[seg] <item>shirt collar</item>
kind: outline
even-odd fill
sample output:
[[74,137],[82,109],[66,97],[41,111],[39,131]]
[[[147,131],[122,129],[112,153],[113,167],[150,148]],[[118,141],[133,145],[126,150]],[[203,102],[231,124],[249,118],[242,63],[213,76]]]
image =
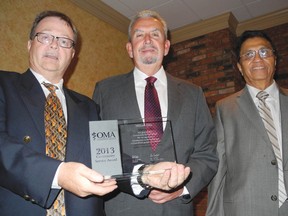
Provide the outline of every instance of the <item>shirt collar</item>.
[[[53,83],[49,82],[46,78],[45,80],[45,77],[40,74],[36,72],[30,68],[30,70],[35,77],[38,81],[40,84],[41,86],[43,82],[52,84]],[[63,86],[64,80],[62,79],[58,82],[60,83],[53,84],[53,85],[57,86],[60,91],[61,89],[61,91],[64,95]]]
[[[276,100],[279,96],[279,90],[277,85],[274,79],[273,82],[269,87],[267,87],[264,91],[268,93],[271,98]],[[250,85],[246,84],[247,88],[248,88],[249,92],[253,99],[256,99],[256,96],[260,90]]]
[[[150,76],[147,75],[136,67],[135,67],[133,71],[135,83],[136,85],[140,83],[146,85],[146,81],[145,79]],[[167,84],[167,77],[164,69],[162,65],[161,68],[152,76],[156,78],[157,78],[157,82],[155,84],[159,81],[162,84],[166,86]]]

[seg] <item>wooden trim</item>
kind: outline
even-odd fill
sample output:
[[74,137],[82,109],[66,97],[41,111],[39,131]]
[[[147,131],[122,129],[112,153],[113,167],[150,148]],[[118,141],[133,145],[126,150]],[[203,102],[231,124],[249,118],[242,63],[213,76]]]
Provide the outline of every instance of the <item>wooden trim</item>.
[[231,28],[232,31],[235,32],[238,22],[232,13],[227,13],[220,15],[200,22],[185,26],[175,30],[171,31],[171,43],[173,44],[187,40],[193,38],[213,32],[223,29],[227,28]]
[[260,30],[269,28],[283,24],[288,23],[288,8],[285,8],[287,9],[277,11],[269,14],[252,19],[249,20],[238,24],[237,30],[236,33],[238,37],[243,31],[248,30]]
[[[231,12],[227,13],[205,20],[176,29],[170,32],[171,38],[171,43],[173,44],[177,43],[193,38],[216,31],[228,28],[238,36],[244,31],[250,29],[264,29],[283,24],[288,22],[288,8],[281,10],[240,23],[235,18]],[[125,34],[127,34],[130,20],[109,6],[105,4],[100,0],[69,0],[72,2],[76,4],[76,5],[102,20],[102,21],[106,22]]]

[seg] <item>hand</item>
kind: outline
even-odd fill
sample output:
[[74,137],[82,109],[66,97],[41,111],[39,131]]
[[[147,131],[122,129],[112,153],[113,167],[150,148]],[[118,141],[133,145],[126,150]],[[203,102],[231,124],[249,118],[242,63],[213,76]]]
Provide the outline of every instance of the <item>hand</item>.
[[[183,165],[172,162],[159,162],[159,163],[147,166],[143,171],[143,173],[148,173],[146,174],[142,175],[142,180],[144,184],[147,184],[155,188],[156,188],[169,191],[170,190],[174,189],[179,186],[186,180],[190,173],[190,168]],[[154,174],[160,171],[164,171],[157,174]],[[149,174],[150,171],[151,174]]]
[[72,162],[61,163],[61,165],[59,168],[58,181],[58,185],[66,190],[71,192],[81,197],[86,197],[86,196],[95,194],[96,195],[102,196],[112,191],[117,188],[116,181],[112,179],[104,180],[104,177],[99,173],[91,169],[80,163]]
[[164,203],[172,200],[179,197],[182,193],[183,191],[183,187],[181,187],[181,188],[172,192],[167,192],[162,190],[154,189],[150,191],[148,198],[155,203],[159,204],[163,204]]

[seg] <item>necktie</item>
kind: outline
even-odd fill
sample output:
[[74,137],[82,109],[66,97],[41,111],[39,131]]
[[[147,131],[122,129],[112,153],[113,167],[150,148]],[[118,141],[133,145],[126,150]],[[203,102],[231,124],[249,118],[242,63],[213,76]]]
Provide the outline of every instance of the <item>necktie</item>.
[[284,202],[287,198],[287,195],[284,183],[283,170],[282,158],[281,154],[278,140],[277,135],[270,108],[267,105],[265,101],[269,94],[264,91],[260,91],[256,96],[259,100],[259,104],[258,106],[260,115],[262,119],[270,140],[277,160],[278,170],[278,190],[279,204],[279,208],[281,207]]
[[[46,99],[44,114],[45,127],[46,145],[46,154],[51,157],[62,161],[65,159],[66,141],[67,134],[65,117],[63,111],[60,101],[55,92],[57,87],[51,84],[47,83],[42,83],[50,92]],[[63,191],[62,189],[57,198],[50,209],[47,210],[47,216],[61,216],[65,215],[64,189]]]
[[149,77],[145,79],[147,83],[145,89],[145,106],[144,110],[145,114],[145,123],[146,131],[152,150],[155,151],[159,142],[160,142],[163,133],[163,129],[161,111],[160,105],[156,88],[155,88],[154,84],[157,79],[158,78],[153,77]]

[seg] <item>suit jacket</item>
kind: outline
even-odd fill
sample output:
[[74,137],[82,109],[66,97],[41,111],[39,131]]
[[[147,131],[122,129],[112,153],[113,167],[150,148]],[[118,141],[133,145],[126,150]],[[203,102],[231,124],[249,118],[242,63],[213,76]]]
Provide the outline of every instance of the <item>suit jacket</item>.
[[[254,103],[246,86],[244,89],[218,102],[216,106],[217,113],[216,124],[218,143],[217,149],[220,161],[218,171],[210,185],[208,191],[209,195],[208,202],[207,216],[284,216],[288,216],[288,205],[287,201],[279,210],[278,205],[278,171],[277,164],[273,149],[265,128],[257,108]],[[288,91],[280,88],[280,102],[282,133],[283,159],[285,184],[288,189],[288,122]]]
[[[56,170],[61,162],[45,156],[45,143],[44,112],[45,96],[39,83],[29,70],[22,74],[11,72],[0,72],[0,209],[1,215],[10,216],[36,216],[46,215],[46,208],[50,208],[60,190],[51,189],[52,181]],[[91,167],[89,133],[89,120],[98,120],[96,104],[89,98],[72,91],[64,88],[67,106],[68,116],[68,134],[66,152],[66,161],[72,161],[79,162]],[[103,202],[100,198],[93,196],[86,198],[81,198],[65,191],[65,199],[67,216],[91,215],[96,216],[104,215],[103,210]]]
[[[168,114],[167,118],[171,121],[178,163],[182,163],[192,168],[192,178],[185,184],[190,194],[190,198],[186,199],[182,198],[175,199],[163,204],[156,204],[148,199],[139,199],[126,193],[114,193],[114,197],[108,195],[108,201],[105,202],[105,209],[107,216],[122,216],[136,215],[140,213],[145,216],[161,215],[170,216],[189,216],[193,215],[193,207],[191,201],[198,193],[204,187],[208,184],[215,173],[217,169],[218,161],[216,154],[216,136],[213,122],[201,88],[187,82],[181,81],[171,76],[167,75],[168,89]],[[133,72],[109,78],[96,84],[95,90],[93,98],[100,107],[100,117],[105,120],[120,119],[139,119],[141,116],[138,106],[135,90]],[[165,130],[163,137],[161,142],[166,140],[172,131]]]

